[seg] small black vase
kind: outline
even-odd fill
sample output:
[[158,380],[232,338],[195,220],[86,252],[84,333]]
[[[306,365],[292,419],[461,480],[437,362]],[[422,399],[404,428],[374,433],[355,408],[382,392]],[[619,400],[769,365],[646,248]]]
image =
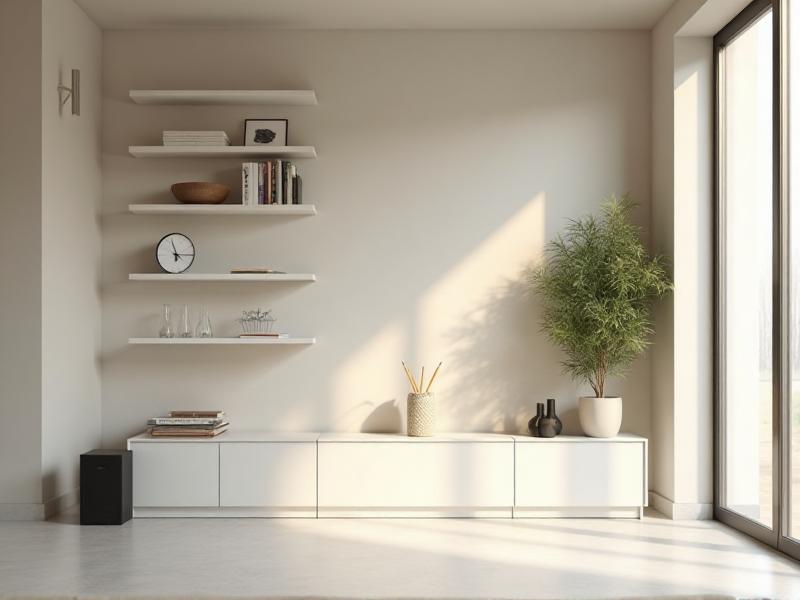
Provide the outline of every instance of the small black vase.
[[532,436],[537,437],[539,436],[538,429],[538,424],[540,420],[544,417],[544,403],[537,403],[537,413],[528,423],[528,429]]
[[557,436],[561,433],[563,426],[561,421],[556,414],[555,409],[555,399],[547,399],[547,413],[538,420],[537,426],[539,437],[550,438]]

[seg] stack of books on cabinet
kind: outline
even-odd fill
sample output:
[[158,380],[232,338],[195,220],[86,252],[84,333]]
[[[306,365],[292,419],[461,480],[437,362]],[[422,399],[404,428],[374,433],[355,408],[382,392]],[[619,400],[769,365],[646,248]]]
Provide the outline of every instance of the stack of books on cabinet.
[[148,418],[149,434],[154,437],[215,437],[228,429],[229,423],[225,417],[224,411],[171,411],[168,416]]

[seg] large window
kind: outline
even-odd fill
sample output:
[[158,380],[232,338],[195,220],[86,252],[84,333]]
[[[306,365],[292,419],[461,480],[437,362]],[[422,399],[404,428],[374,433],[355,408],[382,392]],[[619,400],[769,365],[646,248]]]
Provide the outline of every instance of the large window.
[[800,558],[800,317],[800,149],[794,159],[791,148],[800,146],[800,14],[792,14],[788,0],[755,0],[715,37],[716,85],[716,181],[717,199],[716,290],[717,490],[715,512],[717,518],[791,554]]
[[723,245],[721,254],[722,300],[720,315],[724,332],[723,367],[725,453],[724,506],[767,527],[772,528],[772,477],[773,335],[773,202],[772,69],[772,11],[768,8],[720,49],[718,55],[720,190],[719,212]]
[[789,360],[790,384],[788,402],[785,412],[786,425],[785,432],[789,438],[786,444],[787,460],[786,474],[787,482],[786,516],[788,520],[788,536],[794,540],[800,540],[800,9],[796,1],[792,7],[787,1],[784,11],[784,29],[787,39],[783,50],[788,59],[785,78],[787,90],[787,109],[784,113],[785,149],[787,156],[783,163],[788,172],[785,184],[788,189],[789,235],[789,317],[790,328]]

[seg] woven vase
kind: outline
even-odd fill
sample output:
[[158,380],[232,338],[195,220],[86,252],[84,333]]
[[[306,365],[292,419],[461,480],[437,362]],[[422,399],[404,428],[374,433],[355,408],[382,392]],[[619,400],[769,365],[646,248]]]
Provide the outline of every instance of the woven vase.
[[415,437],[426,437],[435,435],[436,423],[436,407],[434,393],[409,393],[407,399],[407,435]]

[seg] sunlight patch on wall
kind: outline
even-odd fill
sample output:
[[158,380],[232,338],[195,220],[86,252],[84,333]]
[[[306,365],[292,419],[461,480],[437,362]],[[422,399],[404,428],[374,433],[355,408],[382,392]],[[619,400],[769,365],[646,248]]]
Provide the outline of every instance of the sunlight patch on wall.
[[520,401],[527,388],[528,379],[523,374],[531,369],[528,362],[534,347],[537,325],[527,292],[527,268],[541,257],[545,239],[545,193],[540,191],[529,202],[433,285],[419,301],[416,323],[416,353],[426,364],[434,366],[441,360],[446,362],[435,388],[439,402],[440,430],[470,428],[500,431],[518,428],[520,419],[528,414],[529,407],[522,407]]

